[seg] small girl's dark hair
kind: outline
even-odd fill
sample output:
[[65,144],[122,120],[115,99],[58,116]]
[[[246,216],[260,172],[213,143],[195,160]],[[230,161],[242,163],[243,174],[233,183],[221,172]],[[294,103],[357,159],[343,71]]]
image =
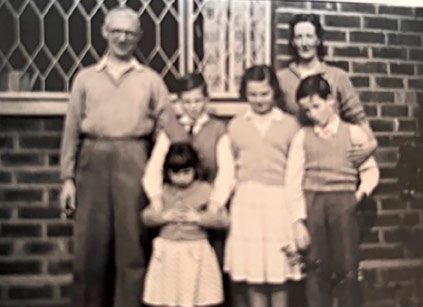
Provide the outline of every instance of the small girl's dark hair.
[[178,142],[171,145],[166,156],[163,168],[163,177],[165,182],[171,183],[168,174],[169,170],[177,171],[186,168],[193,167],[195,171],[195,179],[198,179],[200,176],[200,162],[197,154],[195,150],[190,143],[186,142]]
[[201,88],[203,93],[207,98],[208,94],[208,91],[207,84],[202,74],[200,73],[191,73],[186,75],[179,79],[178,84],[179,84],[178,89],[178,95],[181,96],[182,92],[184,92],[192,90],[197,88]]
[[282,98],[282,94],[277,77],[274,71],[270,66],[266,65],[256,65],[247,69],[244,73],[241,79],[240,87],[239,91],[241,99],[247,100],[246,95],[246,89],[248,81],[262,81],[267,80],[269,84],[273,90],[274,95],[274,99],[279,106]]
[[318,16],[314,14],[297,14],[290,20],[289,25],[290,29],[289,48],[290,52],[294,57],[297,62],[299,59],[298,52],[293,44],[294,36],[294,29],[295,25],[301,22],[309,22],[315,27],[315,31],[318,38],[319,38],[320,42],[319,46],[317,48],[317,53],[320,60],[324,60],[323,59],[325,55],[325,50],[323,40],[324,30],[321,24]]
[[296,99],[298,103],[301,98],[312,96],[316,94],[320,96],[321,98],[326,99],[331,92],[330,86],[327,80],[320,74],[316,74],[308,77],[302,80],[299,85],[296,94]]

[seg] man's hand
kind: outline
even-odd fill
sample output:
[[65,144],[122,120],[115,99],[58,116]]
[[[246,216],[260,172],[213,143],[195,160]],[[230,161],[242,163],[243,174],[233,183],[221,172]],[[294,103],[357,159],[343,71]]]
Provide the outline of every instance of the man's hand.
[[73,180],[69,179],[63,183],[61,192],[60,197],[60,205],[62,212],[60,217],[65,218],[76,210],[76,189]]
[[361,190],[357,190],[355,193],[356,202],[356,206],[367,196],[365,192]]
[[362,163],[367,159],[373,154],[377,147],[377,143],[376,140],[372,139],[367,142],[360,144],[353,145],[348,151],[347,153],[347,157],[353,162],[358,165]]
[[301,220],[297,220],[299,221],[294,222],[293,228],[294,236],[294,240],[297,247],[300,251],[306,250],[309,247],[310,243],[310,237],[307,229],[303,221]]

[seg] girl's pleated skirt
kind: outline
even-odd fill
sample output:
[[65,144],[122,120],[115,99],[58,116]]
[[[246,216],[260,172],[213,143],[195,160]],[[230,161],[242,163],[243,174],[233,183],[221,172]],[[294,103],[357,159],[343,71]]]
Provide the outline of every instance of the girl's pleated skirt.
[[295,250],[292,229],[293,224],[290,212],[285,201],[286,197],[286,192],[283,186],[274,186],[250,181],[238,183],[231,205],[230,212],[231,223],[229,234],[225,246],[224,269],[230,276],[233,281],[252,283],[281,284],[288,280],[300,280],[302,276],[300,264],[291,264],[285,249]]

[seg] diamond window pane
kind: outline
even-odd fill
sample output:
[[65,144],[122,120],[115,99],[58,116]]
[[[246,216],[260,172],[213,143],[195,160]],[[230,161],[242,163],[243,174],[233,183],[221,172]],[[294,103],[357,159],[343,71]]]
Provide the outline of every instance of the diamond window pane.
[[59,51],[65,44],[65,36],[64,21],[58,9],[53,6],[48,12],[45,17],[44,21],[47,26],[44,27],[45,35],[45,44],[52,54],[56,55]]
[[[13,17],[13,13],[4,3],[0,7],[0,28],[3,29],[0,33],[1,33],[0,46],[0,50],[3,54],[7,54],[11,49],[14,43],[17,36],[16,30],[16,26]],[[9,29],[6,32],[5,29]]]
[[40,43],[41,39],[40,34],[40,20],[32,5],[27,5],[26,7],[20,16],[19,22],[21,31],[20,35],[21,43],[24,48],[29,54],[33,54],[36,49]]

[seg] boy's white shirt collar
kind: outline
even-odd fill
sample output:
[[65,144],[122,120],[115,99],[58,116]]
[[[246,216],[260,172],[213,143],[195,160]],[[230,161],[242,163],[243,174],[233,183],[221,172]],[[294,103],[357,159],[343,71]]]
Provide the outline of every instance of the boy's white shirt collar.
[[[270,114],[269,115],[269,119],[273,121],[283,120],[283,113],[277,107],[273,107]],[[250,107],[244,114],[244,118],[250,120],[255,116],[256,116],[254,112]]]
[[331,118],[329,119],[329,123],[324,127],[319,126],[314,124],[313,128],[314,132],[320,137],[326,139],[336,134],[337,133],[340,122],[340,118],[337,114],[333,114]]
[[194,125],[193,130],[192,129],[193,134],[197,134],[206,123],[210,120],[210,115],[206,112],[204,112],[195,122],[186,114],[183,113],[179,119],[179,121],[184,127],[186,131],[189,131],[191,125]]

